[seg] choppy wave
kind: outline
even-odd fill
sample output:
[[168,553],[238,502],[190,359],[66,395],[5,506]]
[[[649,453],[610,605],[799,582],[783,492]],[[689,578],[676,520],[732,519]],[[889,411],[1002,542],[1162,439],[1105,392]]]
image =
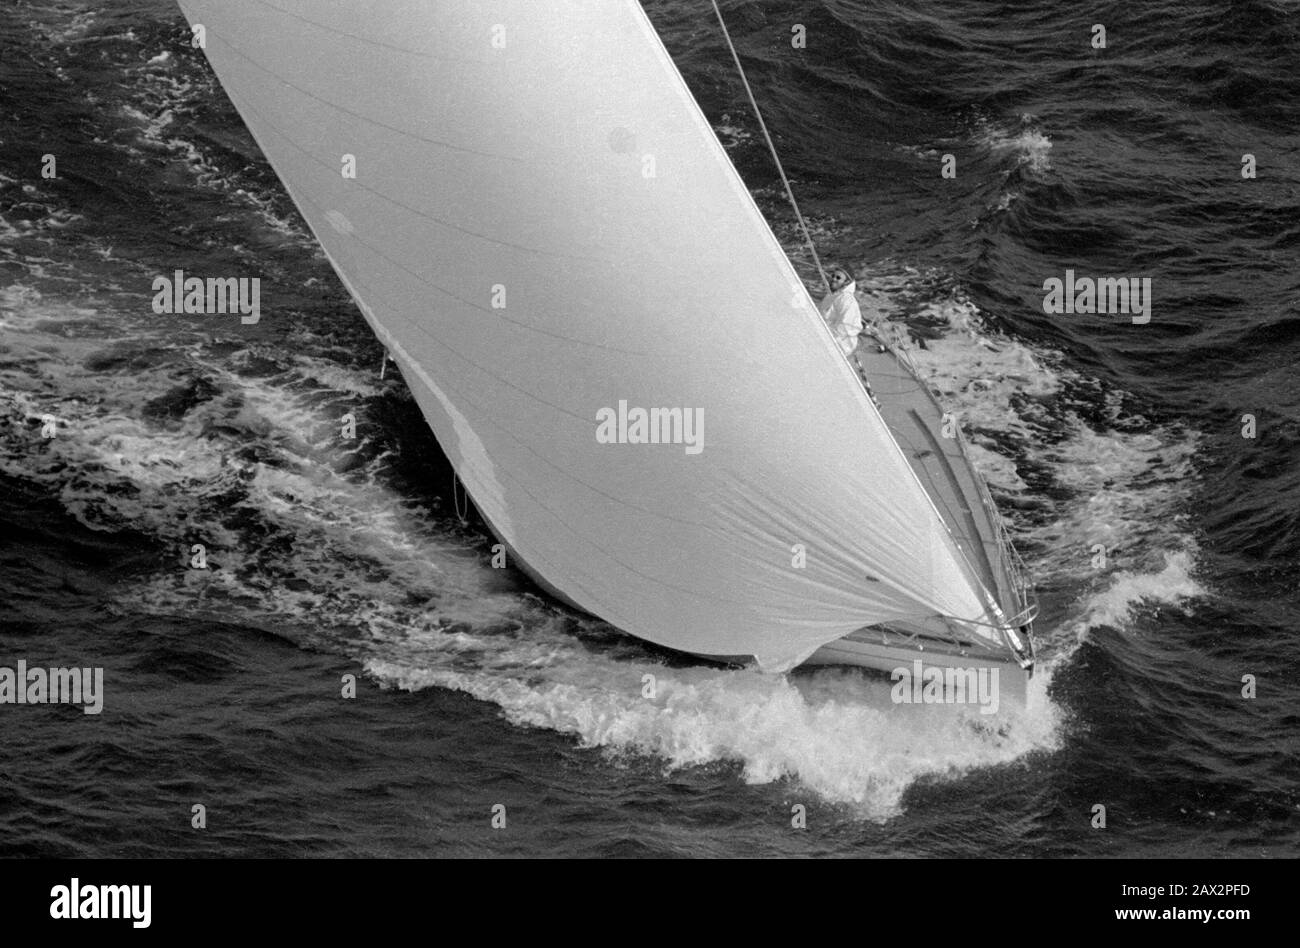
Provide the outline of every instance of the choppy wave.
[[1016,167],[1022,169],[1035,176],[1041,176],[1052,169],[1050,157],[1052,149],[1052,139],[1039,128],[1033,116],[1023,114],[1014,128],[1006,128],[985,119],[979,121],[975,140],[997,156],[1010,156]]

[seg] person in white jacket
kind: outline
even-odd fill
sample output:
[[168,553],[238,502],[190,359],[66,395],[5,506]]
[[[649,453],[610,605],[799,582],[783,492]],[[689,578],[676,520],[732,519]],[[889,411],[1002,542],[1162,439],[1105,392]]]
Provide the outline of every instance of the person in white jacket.
[[856,283],[847,270],[838,265],[827,270],[830,292],[823,298],[818,307],[844,354],[851,357],[858,344],[858,338],[863,329],[862,315],[855,295]]
[[[856,283],[850,273],[843,267],[833,266],[826,272],[830,290],[817,307],[830,328],[837,343],[857,372],[867,394],[879,409],[880,404],[875,395],[861,363],[855,354],[864,325],[862,315],[856,297]],[[875,328],[873,323],[872,331],[874,336]]]

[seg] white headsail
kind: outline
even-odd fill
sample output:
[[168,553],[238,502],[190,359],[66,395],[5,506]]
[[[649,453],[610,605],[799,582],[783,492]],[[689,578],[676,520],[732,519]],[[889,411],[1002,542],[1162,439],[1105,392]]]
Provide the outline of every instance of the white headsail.
[[[699,654],[755,656],[765,669],[790,668],[820,646],[870,623],[935,614],[993,623],[989,599],[842,355],[636,0],[180,0],[191,23],[204,26],[206,54],[229,95],[376,333],[397,360],[426,418],[487,522],[534,576],[577,606],[643,639]],[[655,416],[668,443],[632,443],[638,409],[681,409]],[[342,174],[346,155],[355,157],[355,179]]]

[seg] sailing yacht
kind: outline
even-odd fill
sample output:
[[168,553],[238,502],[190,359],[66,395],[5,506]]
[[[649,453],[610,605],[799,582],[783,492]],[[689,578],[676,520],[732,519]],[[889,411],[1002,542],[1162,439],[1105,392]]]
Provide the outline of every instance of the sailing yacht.
[[[804,664],[848,664],[888,671],[921,660],[935,666],[1033,672],[1033,604],[1021,564],[963,442],[904,352],[866,338],[857,354],[878,405],[843,354],[636,0],[178,0],[218,78],[374,332],[394,360],[477,509],[517,566],[553,596],[634,636],[688,654],[752,663],[776,673]],[[657,424],[619,425],[616,437],[597,437],[600,424],[628,405]],[[686,450],[671,437],[677,416],[697,422],[698,450]]]

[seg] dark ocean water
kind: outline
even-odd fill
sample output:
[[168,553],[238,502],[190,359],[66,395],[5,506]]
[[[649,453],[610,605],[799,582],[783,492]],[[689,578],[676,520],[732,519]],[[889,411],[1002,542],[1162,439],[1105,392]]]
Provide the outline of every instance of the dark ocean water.
[[[908,330],[919,362],[958,409],[1040,587],[1042,672],[1025,715],[997,734],[889,713],[887,681],[837,669],[775,677],[693,663],[644,646],[550,601],[517,576],[489,568],[490,534],[455,517],[451,471],[396,372],[379,379],[381,353],[167,0],[2,0],[0,33],[0,664],[103,666],[106,710],[0,705],[0,855],[1296,855],[1300,838],[1300,6],[1296,0],[1071,4],[978,2],[726,2],[724,9],[822,252],[857,272],[865,306]],[[812,274],[707,3],[646,0],[651,18],[797,265]],[[262,275],[264,319],[256,327],[151,313],[151,279],[174,269]],[[1147,326],[1108,316],[1043,315],[1043,281],[1070,268],[1082,275],[1151,277],[1155,304]],[[354,451],[338,451],[337,418],[350,410],[369,421]],[[190,544],[207,544],[211,570],[188,570]],[[639,681],[656,673],[662,700],[641,701]],[[807,49],[790,48],[793,23],[808,27]],[[42,155],[56,155],[58,179],[40,177]],[[208,828],[191,829],[193,804],[207,806]],[[807,830],[789,826],[796,803],[808,807]],[[1091,47],[1092,23],[1106,25],[1107,49]],[[359,677],[354,701],[339,697],[347,674]],[[957,159],[956,179],[939,176],[943,154]],[[1255,155],[1258,178],[1242,178],[1242,155]],[[506,830],[489,824],[496,803],[507,806]],[[1242,698],[1242,675],[1256,676],[1257,698]],[[1106,829],[1089,824],[1096,803],[1107,807]],[[1255,416],[1258,437],[1242,438],[1243,414]],[[40,436],[44,415],[59,419],[56,437]]]

